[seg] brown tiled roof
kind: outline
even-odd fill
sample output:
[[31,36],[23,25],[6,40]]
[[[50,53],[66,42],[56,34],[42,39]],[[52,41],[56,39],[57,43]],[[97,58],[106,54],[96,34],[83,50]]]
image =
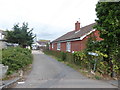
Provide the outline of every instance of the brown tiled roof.
[[93,26],[96,24],[94,23],[92,24],[91,24],[81,28],[79,31],[75,31],[75,30],[67,33],[53,41],[54,42],[68,40],[78,38],[79,38],[93,30]]

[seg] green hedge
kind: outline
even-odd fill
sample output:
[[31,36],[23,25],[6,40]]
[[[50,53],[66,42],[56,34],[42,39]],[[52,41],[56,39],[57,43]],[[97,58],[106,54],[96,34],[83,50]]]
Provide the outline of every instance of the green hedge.
[[45,50],[44,52],[45,54],[54,56],[58,59],[62,60],[63,61],[68,61],[68,59],[71,63],[73,59],[72,60],[73,56],[71,53],[66,53],[68,52],[64,53],[66,52],[55,51],[49,50]]
[[73,63],[77,65],[81,65],[81,66],[86,68],[88,65],[87,66],[88,61],[84,61],[87,60],[86,57],[86,56],[84,52],[74,52],[76,53],[63,52],[57,51],[47,50],[43,52],[45,53],[45,54],[54,56],[58,59],[63,60],[61,61],[66,61],[70,63]]
[[28,65],[32,63],[32,59],[34,59],[32,57],[31,50],[25,48],[15,47],[12,47],[2,50],[2,64],[7,65],[9,67],[8,70],[7,74],[11,74],[16,71],[20,69],[22,69]]

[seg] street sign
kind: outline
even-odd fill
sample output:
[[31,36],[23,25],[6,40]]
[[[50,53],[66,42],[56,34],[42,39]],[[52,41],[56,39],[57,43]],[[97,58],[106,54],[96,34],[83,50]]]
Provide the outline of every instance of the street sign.
[[98,54],[93,52],[88,52],[89,55],[98,56]]

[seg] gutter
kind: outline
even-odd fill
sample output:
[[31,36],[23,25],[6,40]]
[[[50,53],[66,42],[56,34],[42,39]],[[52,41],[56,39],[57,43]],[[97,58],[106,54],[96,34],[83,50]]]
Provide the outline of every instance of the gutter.
[[19,77],[15,79],[10,81],[9,82],[4,84],[1,86],[0,85],[0,90],[4,89],[2,88],[7,88],[11,86],[20,80],[22,79]]

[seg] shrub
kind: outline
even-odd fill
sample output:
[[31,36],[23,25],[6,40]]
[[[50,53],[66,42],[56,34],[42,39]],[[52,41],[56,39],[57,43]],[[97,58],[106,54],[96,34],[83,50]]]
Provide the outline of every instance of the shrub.
[[80,52],[75,52],[73,53],[74,61],[75,64],[81,65],[81,64],[86,58],[86,56],[84,52],[82,52],[78,51]]
[[60,52],[61,58],[60,56],[61,60],[65,61],[66,59],[66,53],[64,52]]
[[72,53],[66,52],[66,61],[70,63],[74,63],[74,57]]
[[25,48],[15,47],[9,47],[11,48],[4,49],[2,52],[2,64],[7,65],[9,67],[8,70],[7,74],[11,74],[16,71],[23,68],[32,63],[32,57],[31,50]]

